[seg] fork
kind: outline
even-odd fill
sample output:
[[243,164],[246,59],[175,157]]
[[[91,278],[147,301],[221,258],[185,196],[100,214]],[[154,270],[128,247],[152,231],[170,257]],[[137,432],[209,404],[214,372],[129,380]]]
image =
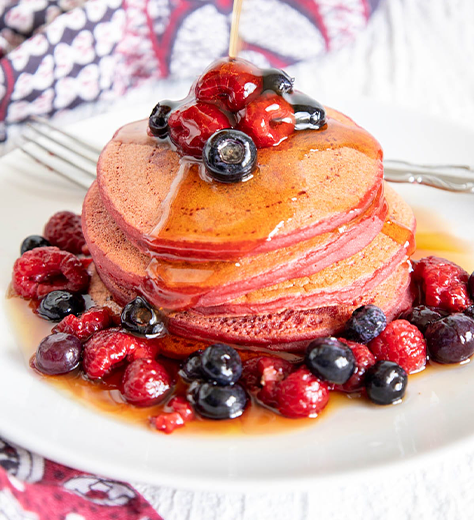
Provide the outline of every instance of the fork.
[[[25,142],[20,148],[23,152],[49,170],[85,189],[89,188],[96,175],[95,169],[100,152],[100,149],[53,125],[46,119],[33,115],[32,120],[35,124],[29,123],[25,124],[34,136],[22,135]],[[391,182],[417,184],[425,185],[447,191],[462,193],[474,193],[474,170],[471,166],[458,164],[419,164],[402,160],[384,159],[384,179]]]

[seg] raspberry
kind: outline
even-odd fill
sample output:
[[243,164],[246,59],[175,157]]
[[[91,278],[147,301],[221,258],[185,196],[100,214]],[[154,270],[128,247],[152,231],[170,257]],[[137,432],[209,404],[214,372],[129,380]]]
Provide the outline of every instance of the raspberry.
[[166,408],[171,410],[171,412],[164,412],[156,416],[150,418],[150,422],[157,430],[162,431],[167,434],[172,433],[175,429],[183,426],[188,422],[195,419],[195,415],[191,405],[183,396],[174,396],[169,402]]
[[209,137],[219,130],[232,127],[232,126],[227,116],[216,106],[208,103],[200,102],[195,102],[184,105],[170,114],[168,122],[171,139],[184,155],[188,155],[199,158],[202,156],[202,151],[206,142]]
[[468,273],[459,266],[445,259],[437,257],[431,256],[422,259],[416,263],[413,273],[414,280],[420,283],[424,294],[424,303],[429,306],[438,307],[453,312],[461,312],[468,307],[472,303],[469,297],[468,288],[468,281],[469,277]]
[[153,359],[137,359],[128,365],[123,375],[121,392],[124,398],[130,403],[141,407],[152,406],[159,403],[166,397],[170,390],[172,383],[171,377],[163,366]]
[[259,69],[251,63],[239,58],[235,59],[224,58],[214,63],[201,77],[198,81],[195,88],[195,95],[198,100],[217,103],[222,103],[226,109],[232,112],[236,112],[242,109],[253,100],[258,97],[262,90],[263,84],[263,78]]
[[66,290],[72,292],[80,292],[87,289],[89,282],[89,275],[78,258],[72,254],[54,247],[41,247],[25,252],[15,263],[13,269],[12,287],[21,297],[40,299],[49,293],[56,290]]
[[293,133],[295,126],[295,118],[293,109],[291,105],[281,97],[273,93],[267,92],[248,105],[243,111],[238,114],[238,123],[237,128],[250,136],[253,140],[258,149],[277,145],[283,140]]
[[267,405],[277,407],[276,394],[278,383],[288,376],[294,369],[293,364],[281,358],[273,357],[259,356],[251,359],[244,363],[243,372],[240,382],[250,391],[257,392],[257,398]]
[[356,364],[356,369],[348,381],[342,385],[334,385],[333,389],[336,390],[348,393],[357,392],[364,388],[365,375],[368,369],[375,364],[376,360],[372,352],[368,349],[366,345],[350,341],[342,338],[337,339],[351,348],[355,358]]
[[408,374],[417,372],[423,369],[426,364],[426,342],[422,334],[416,326],[403,319],[393,321],[374,339],[369,343],[368,347],[374,355],[377,361],[382,360],[387,360],[396,363],[402,367]]
[[130,352],[127,357],[127,362],[132,362],[138,359],[153,359],[157,356],[159,352],[159,348],[158,343],[152,340],[147,339],[143,338],[135,338],[141,341],[140,342],[137,347]]
[[85,244],[85,240],[82,231],[81,216],[68,211],[63,211],[55,214],[49,220],[44,229],[44,237],[54,246],[58,247],[63,250],[76,254],[82,253],[82,249]]
[[185,421],[181,415],[177,412],[171,412],[169,413],[162,413],[156,416],[150,418],[150,423],[159,431],[169,434],[173,432],[177,428],[185,426]]
[[293,418],[316,417],[326,405],[329,399],[329,392],[327,384],[316,378],[307,368],[303,366],[293,372],[285,379],[278,384],[275,395],[278,409],[282,415]]
[[185,397],[181,396],[174,396],[169,402],[167,406],[171,408],[174,412],[179,413],[185,422],[187,422],[194,419],[195,417],[192,407]]
[[146,339],[138,338],[117,328],[98,331],[85,343],[83,354],[83,368],[87,375],[91,379],[96,379],[101,378],[109,374],[113,369],[121,364],[128,358],[128,361],[137,361],[140,357],[137,352],[145,353],[150,351]]
[[113,318],[112,311],[107,307],[95,307],[97,308],[92,308],[83,313],[79,318],[72,314],[71,313],[52,329],[52,332],[62,332],[73,335],[83,342],[87,341],[94,333],[109,327],[113,324]]
[[80,260],[84,268],[84,269],[88,269],[92,263],[93,261],[94,260],[90,257],[86,257],[85,259],[83,256]]

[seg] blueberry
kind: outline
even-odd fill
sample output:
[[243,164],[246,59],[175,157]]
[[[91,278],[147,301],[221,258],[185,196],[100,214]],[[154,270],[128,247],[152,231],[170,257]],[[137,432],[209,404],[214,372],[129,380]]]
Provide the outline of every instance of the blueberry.
[[205,349],[201,356],[201,368],[205,379],[209,381],[223,386],[235,383],[240,377],[242,373],[242,365],[240,357],[235,349],[225,344],[217,343]]
[[400,319],[404,319],[408,321],[415,326],[423,333],[425,332],[427,327],[432,323],[442,318],[446,315],[443,311],[423,305],[419,305],[408,310],[403,313],[399,316]]
[[377,404],[384,405],[392,404],[404,397],[408,379],[407,374],[404,369],[394,362],[388,361],[379,361],[367,370],[365,378],[365,383],[368,396],[371,401]]
[[203,383],[194,389],[194,407],[197,413],[202,416],[207,418],[217,420],[238,418],[243,412],[247,404],[248,398],[247,394],[240,384],[221,386],[217,386],[210,383]]
[[251,137],[240,131],[233,129],[224,129],[216,132],[208,139],[204,147],[202,156],[204,164],[209,175],[216,180],[225,183],[235,183],[248,179],[256,168],[257,164],[257,148]]
[[77,316],[84,310],[85,304],[84,298],[80,295],[74,294],[68,291],[61,290],[57,290],[49,293],[42,299],[36,313],[43,318],[52,321],[59,321],[70,314]]
[[175,107],[175,103],[167,101],[162,101],[155,106],[152,111],[149,117],[149,126],[151,133],[155,136],[159,138],[164,139],[168,136],[169,131],[168,122],[168,117],[171,112]]
[[429,325],[425,333],[429,353],[431,358],[435,361],[445,364],[462,362],[474,354],[474,319],[462,313],[457,313],[443,318]]
[[350,340],[361,343],[367,343],[376,337],[385,329],[387,322],[384,312],[378,307],[371,304],[360,307],[353,312],[351,317],[346,324],[345,331],[345,337]]
[[310,97],[300,92],[296,91],[289,94],[283,94],[284,99],[292,105],[294,112],[296,122],[295,125],[295,130],[306,130],[308,129],[317,130],[326,125],[326,113],[324,107],[319,103]]
[[30,235],[24,239],[21,245],[21,249],[20,251],[22,255],[27,251],[40,247],[47,247],[52,245],[47,239],[42,236],[38,235]]
[[204,375],[201,368],[201,358],[202,350],[198,350],[189,355],[183,363],[180,370],[180,374],[184,379],[188,381],[192,381],[200,379],[204,379]]
[[469,317],[474,319],[474,305],[471,305],[463,311],[465,315],[467,315]]
[[346,345],[332,337],[314,339],[309,345],[306,351],[305,361],[307,366],[314,375],[322,380],[337,384],[344,384],[350,379],[356,368],[356,362],[352,350]]
[[38,347],[34,363],[37,370],[45,374],[52,375],[56,375],[68,373],[78,367],[81,359],[82,345],[79,339],[73,335],[64,333],[56,333],[48,336],[43,339]]
[[272,90],[277,94],[281,96],[286,93],[291,93],[293,89],[294,79],[289,76],[285,71],[278,69],[273,68],[269,69],[265,69],[263,72],[263,90]]
[[163,319],[147,301],[142,296],[138,296],[126,305],[123,310],[121,316],[121,324],[123,328],[132,333],[150,338],[154,338],[164,336],[166,332],[166,328]]

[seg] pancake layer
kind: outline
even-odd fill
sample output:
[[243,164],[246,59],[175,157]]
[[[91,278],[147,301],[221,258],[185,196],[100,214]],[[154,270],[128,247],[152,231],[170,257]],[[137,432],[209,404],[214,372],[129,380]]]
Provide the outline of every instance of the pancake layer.
[[98,180],[87,193],[83,208],[84,234],[106,294],[111,294],[116,303],[123,305],[139,294],[165,313],[170,333],[200,341],[223,341],[238,345],[259,345],[278,350],[301,350],[314,337],[339,334],[353,311],[361,305],[372,303],[382,308],[390,321],[412,303],[409,255],[413,249],[414,217],[410,208],[382,179],[382,152],[376,140],[344,115],[328,109],[328,126],[325,130],[296,132],[275,149],[259,149],[258,168],[251,180],[231,185],[220,184],[207,178],[199,164],[180,157],[169,144],[150,138],[146,133],[146,122],[133,123],[120,129],[102,153],[98,167]]

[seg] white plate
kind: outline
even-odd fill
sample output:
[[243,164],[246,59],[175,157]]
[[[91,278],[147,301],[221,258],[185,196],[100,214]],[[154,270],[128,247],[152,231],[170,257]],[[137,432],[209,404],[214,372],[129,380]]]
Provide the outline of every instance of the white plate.
[[[43,224],[53,212],[63,209],[80,210],[82,194],[65,182],[52,180],[49,174],[17,151],[0,160],[0,211],[2,227],[0,270],[0,329],[2,337],[0,348],[0,434],[15,442],[61,463],[114,478],[180,487],[224,489],[253,489],[266,485],[291,487],[314,484],[316,479],[349,476],[355,471],[376,471],[399,462],[418,462],[423,455],[431,458],[443,449],[474,440],[474,410],[472,406],[474,391],[474,366],[467,365],[446,370],[438,370],[413,378],[402,406],[376,407],[360,402],[337,408],[308,427],[274,435],[209,436],[163,435],[104,416],[62,393],[29,370],[19,346],[19,329],[29,328],[29,322],[12,324],[6,309],[5,292],[21,240],[29,234],[41,232]],[[474,163],[473,132],[429,118],[395,109],[358,103],[344,108],[348,114],[366,125],[380,140],[389,156],[430,162],[445,161]],[[474,247],[474,196],[450,194],[423,187],[400,186],[400,191],[415,208],[428,210],[442,219],[452,235],[462,238]],[[108,140],[118,125],[147,114],[148,106],[99,117],[74,126],[74,131],[101,145]],[[474,268],[474,256],[469,268]]]

